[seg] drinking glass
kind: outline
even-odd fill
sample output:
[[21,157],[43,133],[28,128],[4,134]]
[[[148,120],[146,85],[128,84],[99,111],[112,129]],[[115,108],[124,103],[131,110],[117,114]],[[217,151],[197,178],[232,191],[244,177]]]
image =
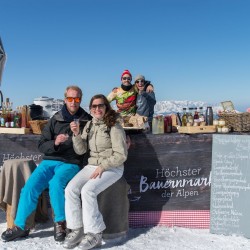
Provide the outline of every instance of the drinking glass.
[[74,118],[74,121],[75,123],[79,130],[80,123],[78,118]]
[[78,118],[74,118],[74,123],[75,121],[76,125],[79,125],[79,119]]

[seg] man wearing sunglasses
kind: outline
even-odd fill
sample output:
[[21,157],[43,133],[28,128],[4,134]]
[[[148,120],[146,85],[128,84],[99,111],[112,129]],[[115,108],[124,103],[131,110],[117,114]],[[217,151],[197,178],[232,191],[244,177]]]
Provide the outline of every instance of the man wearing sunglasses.
[[124,70],[121,76],[121,87],[119,88],[114,88],[112,92],[107,96],[108,101],[111,102],[116,99],[116,105],[118,109],[117,111],[123,116],[132,115],[136,114],[136,97],[137,93],[135,88],[134,87],[131,83],[132,79],[132,76],[129,70]]
[[29,228],[26,228],[26,221],[30,214],[35,211],[38,203],[38,198],[45,189],[49,188],[50,201],[54,215],[54,237],[55,241],[64,241],[66,234],[65,211],[65,205],[64,190],[69,181],[77,174],[84,163],[84,155],[80,155],[76,154],[73,148],[72,137],[72,132],[70,128],[70,123],[75,122],[76,118],[79,122],[81,132],[87,121],[92,119],[92,116],[83,110],[80,106],[82,98],[82,90],[77,86],[68,86],[65,91],[64,107],[53,116],[43,130],[38,145],[40,152],[44,154],[43,159],[27,181],[21,192],[16,217],[14,223],[14,227],[3,232],[1,236],[3,241],[10,241],[20,237],[24,237],[29,235]]

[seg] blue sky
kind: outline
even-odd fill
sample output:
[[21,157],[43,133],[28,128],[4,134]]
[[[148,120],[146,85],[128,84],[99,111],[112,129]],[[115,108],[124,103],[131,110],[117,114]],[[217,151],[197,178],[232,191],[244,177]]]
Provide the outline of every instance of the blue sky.
[[45,96],[57,98],[63,98],[64,88],[72,83],[78,85],[83,89],[84,95],[82,106],[88,105],[90,99],[94,94],[101,93],[106,95],[116,86],[120,86],[120,76],[124,69],[129,69],[134,77],[138,74],[142,74],[154,84],[157,101],[168,100],[181,100],[204,101],[210,104],[231,100],[237,109],[250,106],[249,94],[250,90],[250,1],[244,0],[89,0],[0,0],[0,34],[7,56],[1,87],[4,97],[8,97],[14,102],[14,106],[32,104],[34,98]]

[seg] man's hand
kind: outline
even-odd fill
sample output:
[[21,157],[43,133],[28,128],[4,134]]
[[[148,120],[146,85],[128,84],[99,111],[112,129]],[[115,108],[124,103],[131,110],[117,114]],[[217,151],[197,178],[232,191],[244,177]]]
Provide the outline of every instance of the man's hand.
[[112,90],[113,93],[117,93],[118,89],[117,87],[114,87]]
[[69,136],[68,134],[60,134],[56,137],[55,141],[55,145],[58,146],[62,143],[63,143],[68,140]]

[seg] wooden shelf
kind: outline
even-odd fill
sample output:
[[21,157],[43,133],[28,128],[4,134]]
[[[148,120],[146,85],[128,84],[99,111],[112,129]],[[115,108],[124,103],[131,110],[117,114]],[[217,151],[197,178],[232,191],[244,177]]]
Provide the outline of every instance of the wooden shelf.
[[1,134],[7,133],[5,134],[30,134],[31,132],[30,128],[7,128],[3,127],[3,129],[1,126],[0,131]]

